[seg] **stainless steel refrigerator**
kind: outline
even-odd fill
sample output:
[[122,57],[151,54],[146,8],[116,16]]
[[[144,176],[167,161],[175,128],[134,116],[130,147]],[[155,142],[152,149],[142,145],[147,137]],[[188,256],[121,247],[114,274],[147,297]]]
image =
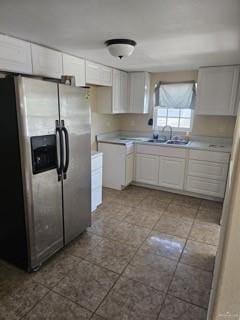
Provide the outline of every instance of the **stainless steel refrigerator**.
[[17,76],[0,79],[0,105],[1,109],[0,122],[0,145],[1,149],[0,160],[1,175],[0,190],[1,209],[0,220],[0,258],[7,260],[29,271],[36,269],[49,257],[84,231],[91,224],[91,167],[90,132],[90,109],[85,89],[65,85],[26,77]]

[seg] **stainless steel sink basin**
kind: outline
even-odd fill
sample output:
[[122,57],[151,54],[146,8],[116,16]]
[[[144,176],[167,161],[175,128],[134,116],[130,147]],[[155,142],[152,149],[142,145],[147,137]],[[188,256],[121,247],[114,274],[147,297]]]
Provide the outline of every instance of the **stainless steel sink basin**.
[[157,143],[163,144],[166,143],[166,140],[162,139],[151,139],[146,142]]
[[189,142],[185,140],[169,140],[165,143],[167,144],[180,145],[187,145]]

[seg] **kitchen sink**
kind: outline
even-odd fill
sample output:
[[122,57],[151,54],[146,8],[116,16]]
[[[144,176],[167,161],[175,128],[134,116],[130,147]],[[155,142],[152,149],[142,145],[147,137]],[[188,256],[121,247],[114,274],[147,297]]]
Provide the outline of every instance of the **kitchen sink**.
[[187,145],[189,142],[185,140],[172,140],[156,139],[151,139],[146,142],[157,143],[162,144],[177,145]]
[[166,140],[162,139],[151,139],[146,142],[157,143],[163,144],[167,142]]
[[180,145],[187,145],[189,142],[185,140],[169,140],[165,143],[167,144]]

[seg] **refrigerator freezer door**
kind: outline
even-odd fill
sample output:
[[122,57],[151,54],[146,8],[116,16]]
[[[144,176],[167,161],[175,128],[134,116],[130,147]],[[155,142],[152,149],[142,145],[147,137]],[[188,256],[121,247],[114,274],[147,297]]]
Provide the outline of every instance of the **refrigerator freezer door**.
[[63,180],[63,192],[64,214],[64,225],[65,243],[68,243],[85,230],[91,224],[91,142],[90,119],[90,112],[89,103],[85,96],[87,90],[79,88],[63,85],[59,85],[60,109],[60,116],[63,121],[69,136],[69,165],[66,174],[66,179]]
[[56,167],[33,175],[31,147],[31,137],[50,135],[55,135],[55,121],[59,119],[58,91],[57,84],[44,81],[27,78],[18,77],[16,80],[16,90],[19,98],[18,109],[18,121],[20,142],[22,170],[23,174],[26,218],[26,225],[27,229],[30,255],[29,269],[37,267],[52,254],[63,246],[63,230],[61,180],[59,183]]

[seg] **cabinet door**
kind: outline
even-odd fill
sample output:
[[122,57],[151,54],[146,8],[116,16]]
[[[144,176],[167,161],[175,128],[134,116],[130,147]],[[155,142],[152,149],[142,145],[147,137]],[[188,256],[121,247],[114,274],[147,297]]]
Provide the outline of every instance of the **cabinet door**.
[[111,68],[104,66],[100,65],[99,70],[99,85],[108,86],[112,86],[112,68]]
[[133,153],[126,156],[126,175],[125,184],[126,186],[132,182],[133,180],[134,161],[134,155]]
[[128,75],[126,72],[120,71],[120,109],[122,113],[127,113],[129,112],[129,108],[128,91]]
[[139,182],[155,185],[159,184],[158,183],[159,160],[159,157],[157,156],[142,154],[136,154],[136,158],[135,162],[136,168],[136,181]]
[[23,73],[32,74],[31,48],[30,43],[13,38],[4,35],[0,35],[0,70],[4,70],[14,72],[19,72]]
[[66,75],[75,76],[76,86],[85,86],[85,61],[86,60],[82,59],[72,56],[65,54],[63,54],[63,74]]
[[189,175],[208,178],[217,180],[221,180],[226,181],[227,174],[228,168],[228,164],[219,163],[206,161],[190,160],[189,159],[188,168],[188,175]]
[[93,84],[99,84],[100,78],[100,76],[99,65],[95,63],[88,61],[86,61],[86,83]]
[[148,113],[149,111],[149,78],[147,73],[143,72],[133,72],[129,74],[130,88],[130,112],[133,113]]
[[222,181],[211,179],[204,178],[192,176],[188,176],[186,182],[186,190],[192,192],[205,195],[217,197],[222,198],[224,198],[226,183]]
[[51,49],[32,44],[32,46],[31,44],[32,52],[33,74],[45,76],[47,77],[60,78],[63,73],[62,68],[62,53]]
[[112,92],[112,113],[119,113],[121,112],[120,99],[120,71],[115,69],[113,71],[113,75]]
[[159,185],[162,186],[170,188],[178,189],[182,190],[183,188],[184,183],[185,167],[185,159],[174,158],[166,157],[160,157],[159,174]]
[[203,68],[199,70],[198,79],[197,106],[197,114],[208,115],[227,115],[231,116],[236,114],[236,109],[235,107],[236,103],[238,83],[239,73],[239,67],[233,66],[226,66],[222,67],[217,67]]

